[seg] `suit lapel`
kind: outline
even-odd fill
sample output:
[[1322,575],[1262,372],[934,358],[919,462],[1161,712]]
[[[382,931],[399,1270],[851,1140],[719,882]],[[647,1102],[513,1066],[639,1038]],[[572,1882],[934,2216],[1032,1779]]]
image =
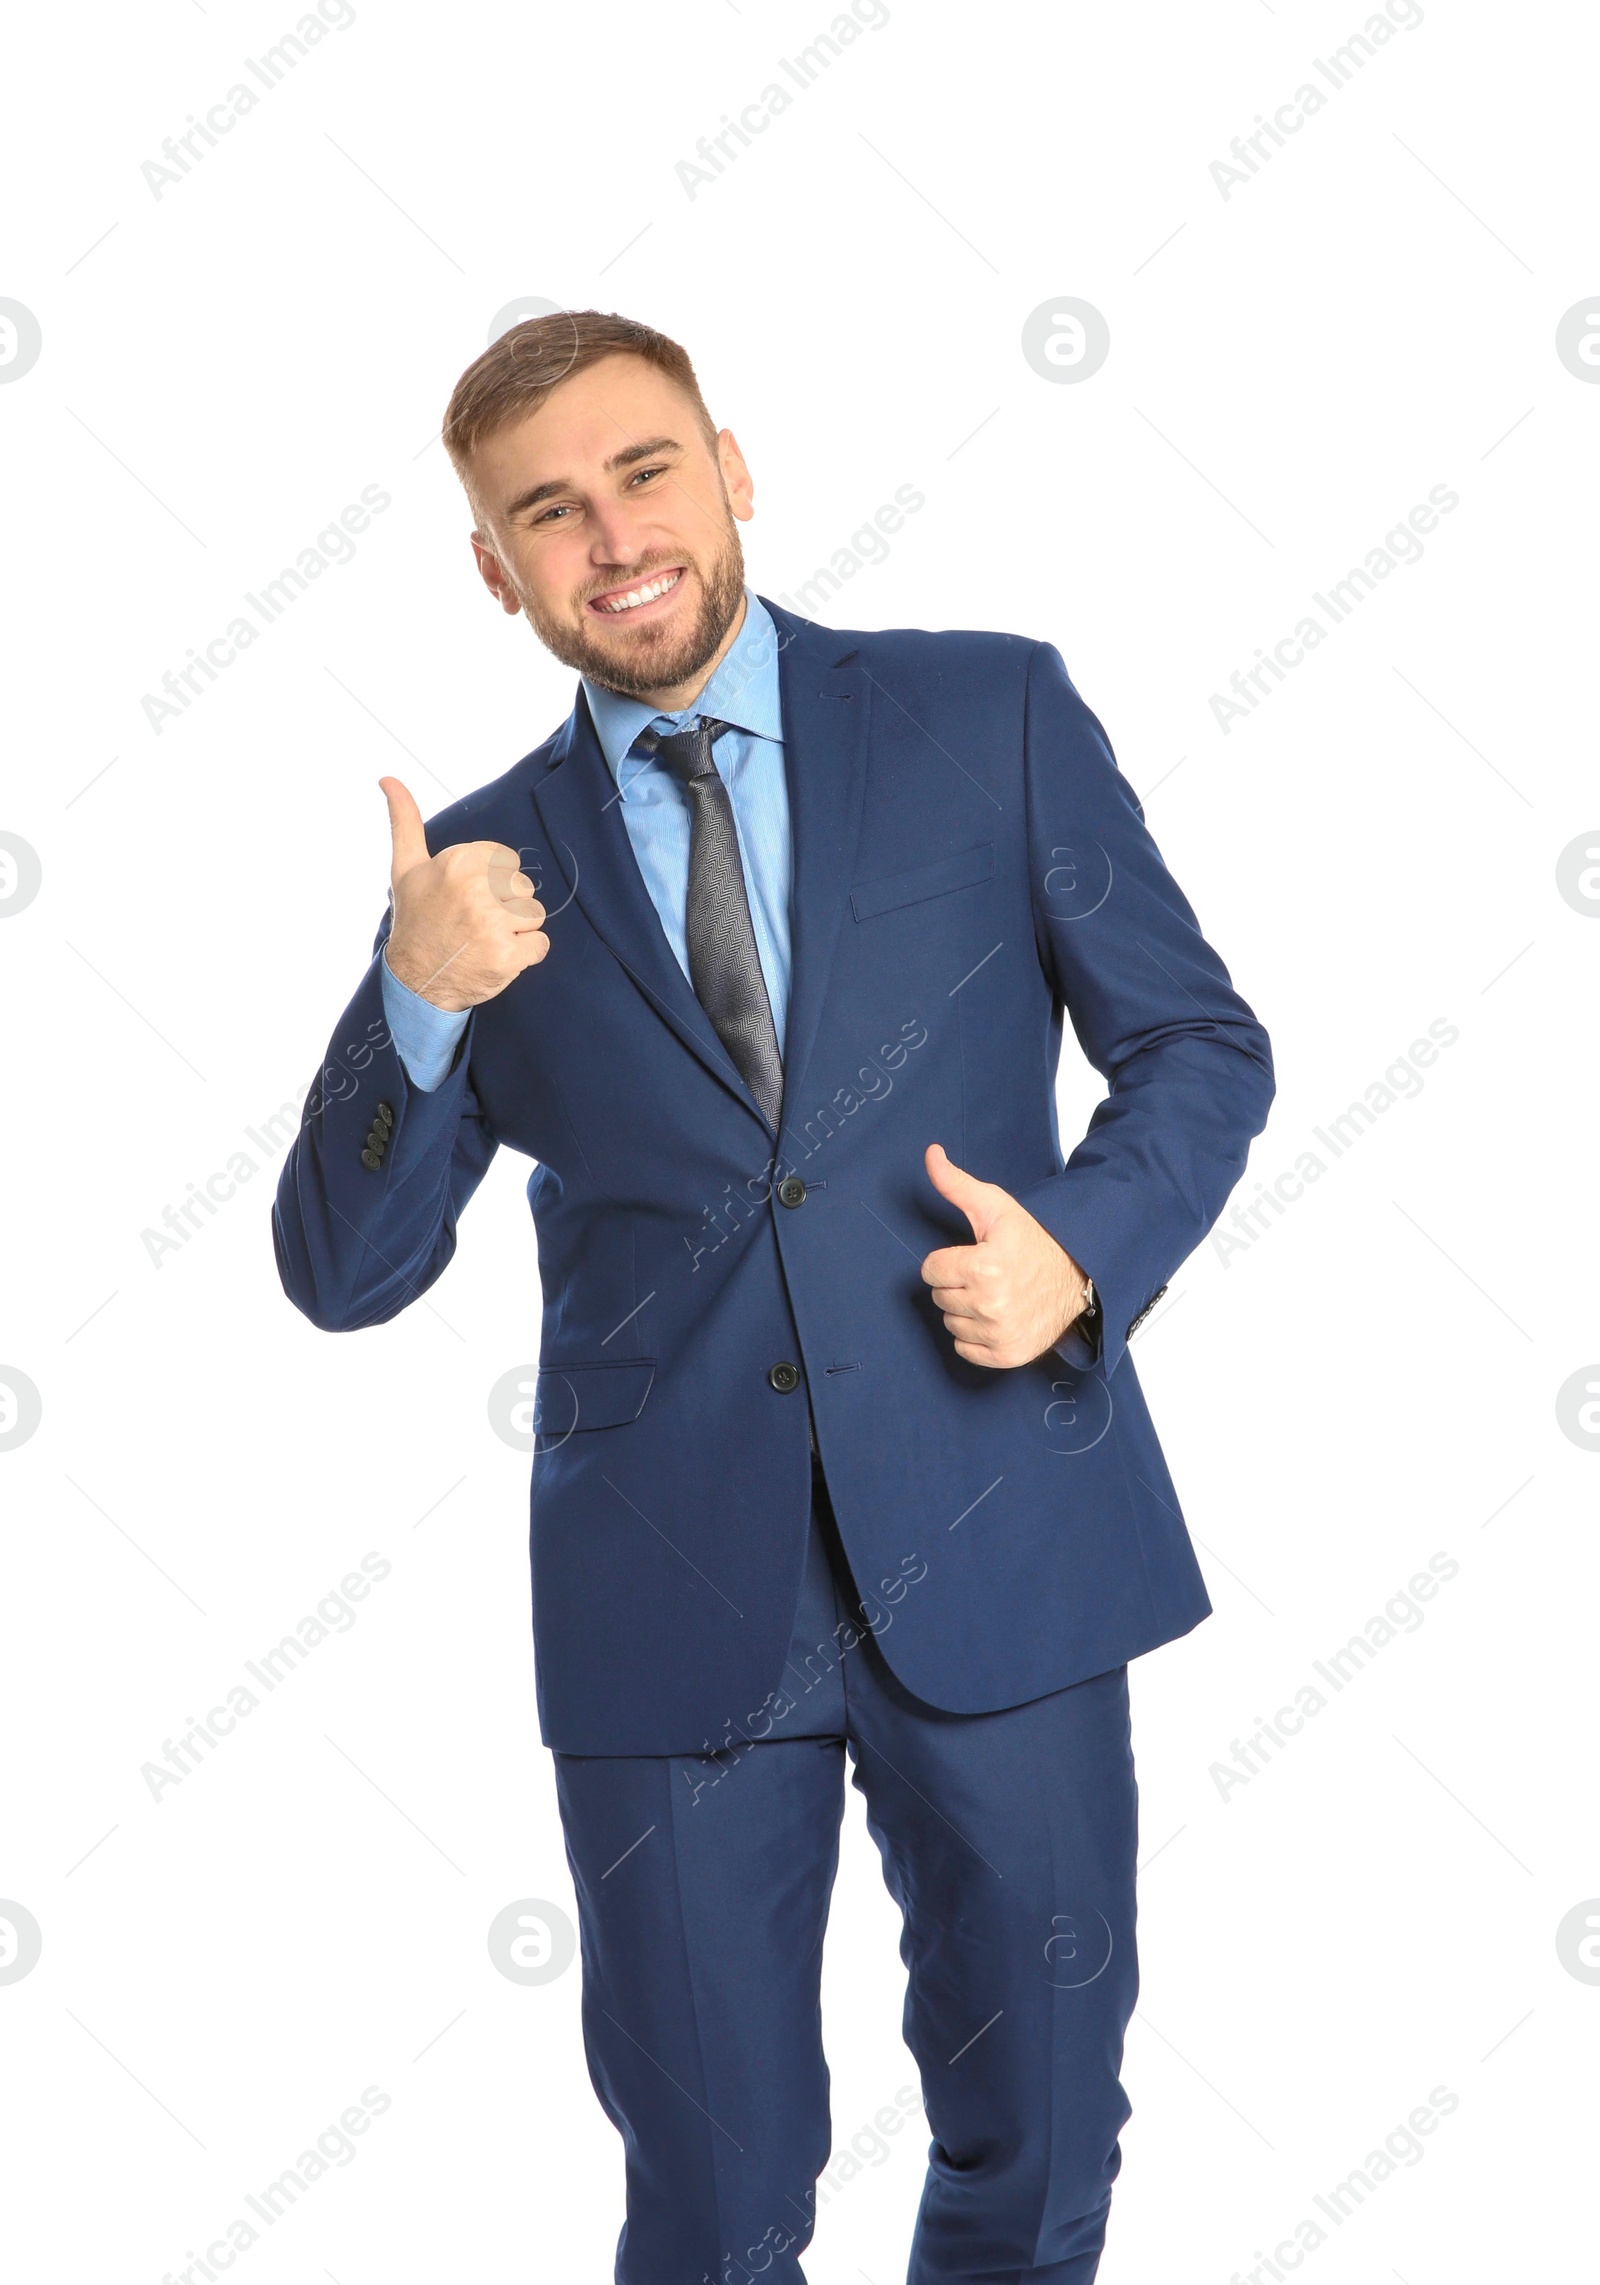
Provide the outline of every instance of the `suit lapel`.
[[[601,937],[685,1046],[759,1118],[763,1116],[699,1003],[665,935],[629,842],[620,797],[598,740],[580,684],[573,712],[556,739],[550,766],[530,790],[556,859],[574,899]],[[553,911],[559,900],[541,896]]]
[[[865,788],[870,682],[844,637],[806,622],[762,598],[778,630],[780,698],[792,841],[791,978],[784,1048],[784,1116],[796,1105],[818,1028],[857,844]],[[632,851],[614,779],[606,763],[580,686],[572,714],[554,741],[550,765],[530,790],[556,862],[590,923],[689,1051],[767,1127],[766,1120],[704,1013],[665,935]]]
[[791,979],[784,1047],[784,1122],[799,1104],[821,1016],[858,841],[865,789],[871,683],[847,637],[799,618],[762,598],[778,630],[780,691],[793,858],[791,905]]

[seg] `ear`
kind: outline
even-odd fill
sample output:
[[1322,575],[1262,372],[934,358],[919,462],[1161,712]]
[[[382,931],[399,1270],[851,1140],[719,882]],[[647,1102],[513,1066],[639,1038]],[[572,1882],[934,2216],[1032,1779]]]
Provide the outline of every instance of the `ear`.
[[521,611],[522,606],[507,578],[499,559],[476,528],[469,537],[479,572],[490,592],[500,601],[502,608],[507,614],[514,615]]
[[732,512],[739,521],[749,521],[753,516],[753,479],[732,431],[725,428],[718,433],[717,457],[724,487]]

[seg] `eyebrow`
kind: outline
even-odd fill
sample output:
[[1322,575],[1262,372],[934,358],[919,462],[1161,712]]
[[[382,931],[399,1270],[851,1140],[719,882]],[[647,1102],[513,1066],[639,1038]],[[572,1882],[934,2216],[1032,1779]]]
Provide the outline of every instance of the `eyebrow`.
[[[664,436],[626,446],[603,463],[604,473],[612,473],[668,451],[678,452],[683,449],[678,440]],[[521,493],[501,511],[508,520],[549,498],[574,488],[570,478],[548,480]]]

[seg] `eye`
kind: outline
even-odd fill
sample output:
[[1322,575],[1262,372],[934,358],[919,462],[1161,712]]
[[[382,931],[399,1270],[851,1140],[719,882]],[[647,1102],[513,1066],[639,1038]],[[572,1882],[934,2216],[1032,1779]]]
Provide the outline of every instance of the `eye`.
[[636,484],[643,479],[665,473],[665,465],[657,465],[638,470],[631,481]]
[[542,523],[560,515],[565,515],[571,511],[566,504],[557,504],[534,518],[535,523]]

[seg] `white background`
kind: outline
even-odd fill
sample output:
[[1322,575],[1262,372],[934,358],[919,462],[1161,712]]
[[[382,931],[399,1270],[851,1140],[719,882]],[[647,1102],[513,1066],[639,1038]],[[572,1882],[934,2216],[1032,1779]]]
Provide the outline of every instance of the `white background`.
[[[576,1970],[534,1989],[497,1974],[484,1938],[508,1901],[573,1902],[532,1702],[524,1459],[490,1431],[487,1390],[534,1354],[539,1302],[519,1162],[497,1160],[430,1303],[359,1337],[318,1334],[281,1297],[267,1224],[276,1166],[244,1133],[303,1091],[367,955],[388,882],[380,772],[399,770],[428,810],[510,766],[566,714],[573,684],[479,589],[437,423],[452,382],[517,297],[620,309],[680,337],[756,474],[753,583],[790,592],[907,483],[927,504],[821,616],[843,626],[998,627],[1052,640],[1110,733],[1167,859],[1275,1043],[1280,1092],[1239,1197],[1278,1177],[1439,1018],[1460,1036],[1313,1186],[1227,1261],[1202,1246],[1138,1339],[1138,1364],[1207,1571],[1215,1617],[1133,1669],[1144,1848],[1141,1997],[1124,2073],[1134,2107],[1102,2278],[1228,2285],[1440,2086],[1459,2107],[1304,2264],[1322,2285],[1574,2276],[1580,2176],[1594,2155],[1596,1989],[1562,1965],[1557,1924],[1600,1889],[1593,1781],[1596,1455],[1561,1432],[1556,1392],[1597,1356],[1592,1157],[1596,918],[1557,893],[1559,854],[1596,827],[1593,561],[1599,397],[1557,359],[1557,322],[1596,288],[1592,16],[1434,1],[1227,198],[1209,169],[1363,23],[1361,0],[1033,10],[901,1],[692,199],[674,169],[830,20],[797,0],[584,9],[357,7],[204,161],[155,197],[140,169],[295,22],[292,3],[166,0],[139,9],[33,10],[11,28],[3,293],[36,313],[43,354],[0,394],[8,531],[0,612],[14,642],[0,827],[38,852],[43,888],[0,928],[10,1120],[0,1364],[41,1392],[38,1432],[3,1453],[5,1795],[0,1886],[43,1930],[39,1965],[0,1990],[1,2131],[18,2276],[160,2285],[370,2085],[391,2107],[238,2266],[248,2279],[379,2285],[484,2275],[603,2285],[621,2212],[621,2148],[586,2083]],[[825,1974],[838,2146],[907,2084],[896,1924],[852,1795]],[[358,1615],[158,1801],[140,1771],[371,1550],[393,1567]],[[391,498],[356,547],[158,736],[140,703],[371,484]],[[920,2118],[825,2206],[807,2268],[816,2285],[898,2279],[922,2178]],[[1440,484],[1460,497],[1426,542],[1225,736],[1209,703]],[[1267,1768],[1223,1795],[1213,1768],[1439,1552],[1459,1571]],[[1112,353],[1092,380],[1056,385],[1023,360],[1024,320],[1062,294],[1105,313]],[[256,1176],[158,1267],[141,1234],[243,1147]],[[1068,1046],[1062,1131],[1077,1134],[1099,1089]]]

